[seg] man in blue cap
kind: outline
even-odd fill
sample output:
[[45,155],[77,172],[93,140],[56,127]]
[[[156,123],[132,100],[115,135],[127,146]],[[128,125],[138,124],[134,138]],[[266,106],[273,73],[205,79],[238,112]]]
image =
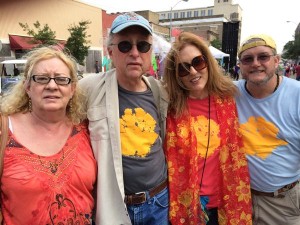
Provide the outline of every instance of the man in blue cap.
[[167,167],[162,145],[164,137],[168,98],[166,93],[157,80],[145,76],[151,65],[152,45],[152,29],[150,23],[143,17],[134,13],[126,13],[120,15],[113,21],[107,44],[107,48],[114,68],[106,72],[104,76],[90,75],[80,81],[81,86],[87,96],[86,108],[92,147],[98,163],[98,171],[96,224],[105,225],[134,224],[159,224],[163,225],[168,224],[168,204]]

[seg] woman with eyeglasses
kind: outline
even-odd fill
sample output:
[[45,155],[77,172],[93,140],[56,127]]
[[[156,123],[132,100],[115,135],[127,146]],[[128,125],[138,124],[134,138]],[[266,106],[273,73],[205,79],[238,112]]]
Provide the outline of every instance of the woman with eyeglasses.
[[85,115],[82,105],[83,97],[77,86],[76,64],[72,57],[54,47],[42,47],[28,53],[24,75],[21,81],[2,99],[1,110],[2,115],[8,116],[9,128],[8,139],[3,158],[4,162],[3,173],[1,179],[1,207],[4,224],[91,224],[92,211],[94,206],[93,187],[96,180],[97,166],[91,147],[86,122],[81,122]]
[[165,151],[168,164],[169,189],[170,193],[170,205],[169,218],[172,224],[188,224],[229,225],[251,224],[251,202],[248,170],[245,155],[242,149],[243,145],[239,131],[236,107],[233,97],[237,94],[237,90],[230,78],[223,75],[217,63],[206,44],[200,37],[188,32],[182,32],[173,44],[165,60],[164,84],[170,97],[170,101],[167,120],[167,129]]

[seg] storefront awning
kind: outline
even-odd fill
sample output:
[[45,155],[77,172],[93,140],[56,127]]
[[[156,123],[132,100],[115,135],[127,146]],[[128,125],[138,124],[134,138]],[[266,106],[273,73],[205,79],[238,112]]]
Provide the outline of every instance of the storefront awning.
[[[11,50],[29,50],[39,45],[38,43],[34,43],[34,39],[31,37],[25,36],[13,35],[9,35],[9,39],[10,45]],[[58,41],[58,45],[63,48],[66,42],[67,41],[61,40],[56,40]]]

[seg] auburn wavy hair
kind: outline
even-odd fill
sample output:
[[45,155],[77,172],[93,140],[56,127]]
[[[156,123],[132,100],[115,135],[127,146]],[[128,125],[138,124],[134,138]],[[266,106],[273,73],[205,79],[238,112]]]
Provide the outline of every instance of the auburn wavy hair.
[[192,33],[188,32],[182,32],[176,39],[167,55],[165,59],[165,64],[163,79],[163,83],[170,97],[169,112],[172,112],[177,117],[181,116],[187,112],[187,98],[189,94],[189,90],[184,88],[178,74],[177,66],[179,62],[179,52],[188,45],[192,45],[198,48],[207,61],[208,78],[207,85],[208,94],[218,96],[222,98],[226,97],[235,96],[238,92],[237,88],[230,77],[224,74],[216,59],[213,56],[209,49],[207,44],[198,36]]

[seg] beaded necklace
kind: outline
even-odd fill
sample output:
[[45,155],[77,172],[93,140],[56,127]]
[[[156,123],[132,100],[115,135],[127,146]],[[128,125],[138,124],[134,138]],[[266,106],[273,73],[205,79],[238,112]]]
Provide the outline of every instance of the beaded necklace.
[[[53,162],[51,161],[44,160],[42,161],[40,156],[38,154],[39,163],[40,161],[41,166],[47,169],[50,169],[51,173],[55,174],[57,172],[58,168],[58,166],[60,166],[63,162],[65,158],[64,149],[63,152],[62,156],[59,160],[55,159]],[[46,161],[46,166],[45,164]]]
[[[277,82],[275,87],[272,93],[274,93],[277,89],[279,85],[279,75],[277,74],[276,73],[277,77]],[[253,97],[253,96],[247,88],[247,82],[246,80],[244,87],[245,85],[245,89],[249,95]]]

